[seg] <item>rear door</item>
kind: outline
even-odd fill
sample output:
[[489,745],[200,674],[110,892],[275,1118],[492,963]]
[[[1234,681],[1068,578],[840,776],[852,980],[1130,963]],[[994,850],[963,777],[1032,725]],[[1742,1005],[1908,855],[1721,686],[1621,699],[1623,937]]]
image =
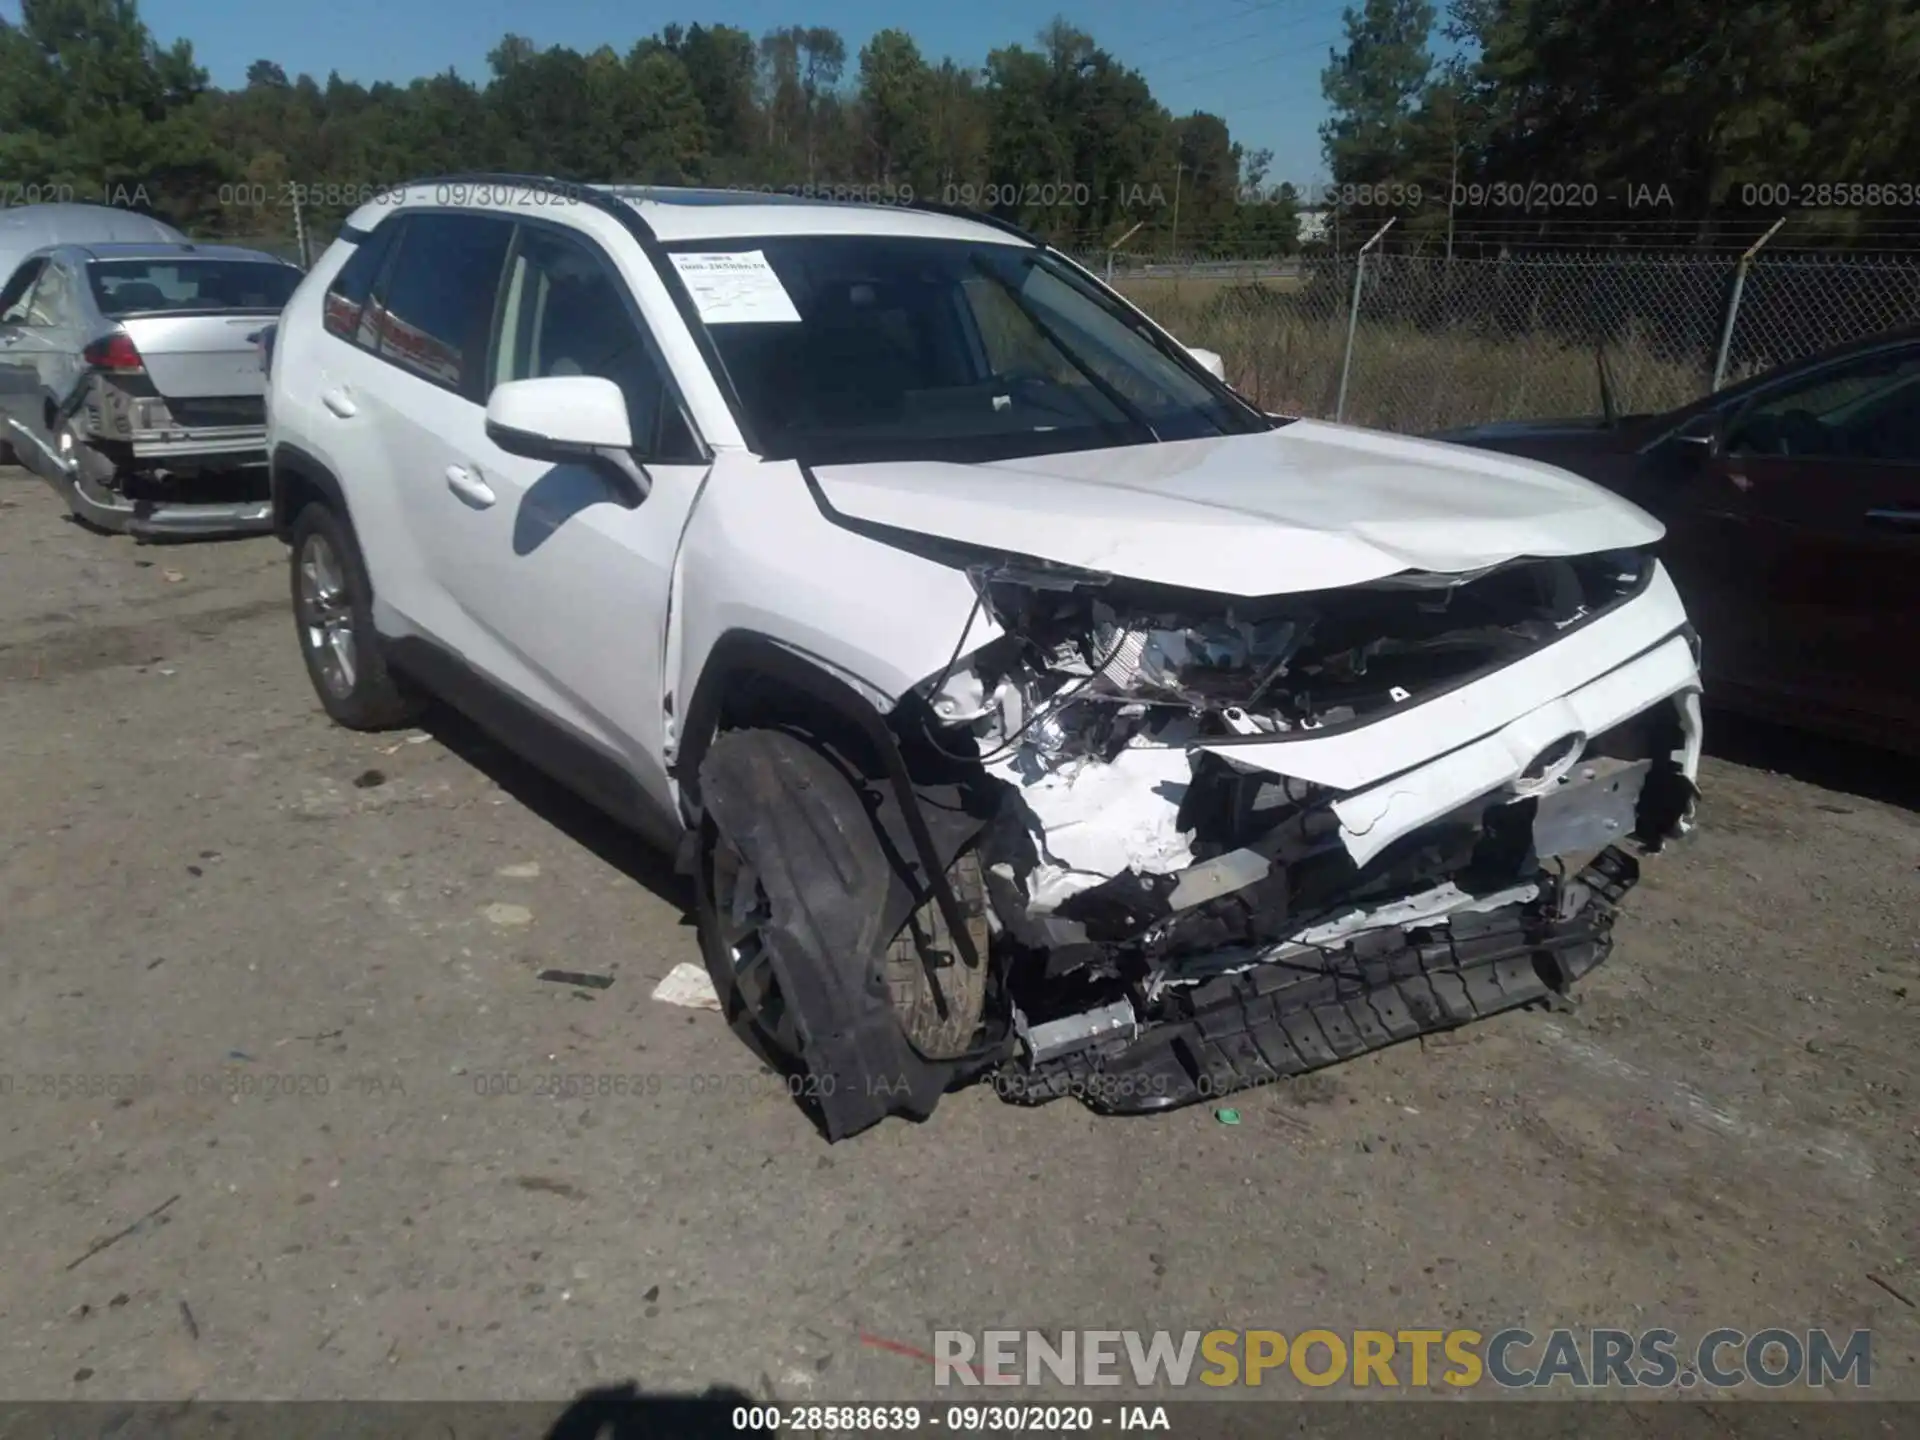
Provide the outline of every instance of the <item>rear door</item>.
[[1904,345],[1821,369],[1760,393],[1724,422],[1724,453],[1706,465],[1684,495],[1696,541],[1688,548],[1712,583],[1700,619],[1710,674],[1751,692],[1750,700],[1788,720],[1815,716],[1827,727],[1870,739],[1920,731],[1920,412],[1920,347]]
[[57,409],[69,396],[80,367],[75,343],[73,276],[55,257],[40,262],[30,285],[0,313],[0,356],[4,356],[9,436],[20,458],[43,475],[54,476],[52,457],[59,449],[56,433],[48,424],[49,402]]
[[404,589],[413,624],[441,646],[485,668],[490,648],[474,614],[472,596],[457,583],[476,537],[475,516],[484,482],[471,478],[471,438],[484,424],[488,343],[499,285],[515,226],[507,217],[469,211],[408,211],[390,223],[401,225],[396,254],[378,299],[366,312],[377,375],[356,388],[357,403],[370,418],[384,455],[391,498],[411,563]]
[[377,623],[384,633],[402,633],[419,625],[417,617],[425,607],[423,567],[404,522],[397,460],[384,425],[387,408],[381,397],[394,381],[395,371],[377,356],[385,292],[395,263],[403,218],[397,214],[382,223],[358,245],[332,279],[322,300],[322,335],[318,341],[320,364],[311,372],[288,366],[285,376],[312,374],[315,393],[282,397],[303,416],[303,441],[316,449],[318,459],[341,478],[357,540],[374,585]]
[[37,430],[40,405],[37,374],[38,336],[28,322],[28,310],[34,285],[46,263],[44,258],[30,258],[20,265],[0,290],[0,437],[15,445],[17,456],[26,464],[34,447],[14,431],[13,425],[33,416]]

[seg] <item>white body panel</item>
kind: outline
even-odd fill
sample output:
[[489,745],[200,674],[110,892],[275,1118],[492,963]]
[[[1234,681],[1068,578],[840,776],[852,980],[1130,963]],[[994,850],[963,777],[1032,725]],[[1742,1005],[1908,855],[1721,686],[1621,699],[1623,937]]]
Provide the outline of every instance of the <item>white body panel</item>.
[[1364,865],[1397,839],[1467,803],[1512,784],[1535,758],[1564,736],[1595,736],[1679,693],[1698,689],[1700,682],[1691,649],[1684,637],[1675,636],[1660,647],[1561,697],[1546,702],[1480,740],[1365,791],[1334,802],[1344,842],[1356,864]]
[[817,475],[830,505],[848,517],[1099,571],[1197,589],[1247,596],[1332,589],[1411,570],[1458,574],[1522,556],[1561,556],[1647,545],[1665,533],[1657,519],[1590,482],[1551,466],[1415,439],[1304,421],[1267,433],[1059,454],[977,465],[930,462],[821,468]]
[[649,466],[653,487],[645,503],[629,509],[605,472],[585,462],[559,465],[508,454],[487,438],[482,408],[447,395],[459,408],[429,445],[421,433],[418,464],[406,478],[409,519],[430,572],[436,637],[495,683],[623,763],[662,809],[674,807],[665,770],[661,696],[669,586],[675,552],[707,470],[701,465]]
[[[276,354],[272,427],[341,476],[376,589],[381,630],[435,639],[487,677],[621,760],[650,794],[688,818],[669,772],[686,737],[675,732],[717,647],[731,633],[759,635],[804,657],[885,711],[941,668],[998,637],[964,572],[862,532],[847,520],[1224,596],[1326,591],[1415,570],[1460,575],[1521,557],[1566,556],[1649,545],[1663,533],[1653,517],[1584,480],[1542,463],[1309,421],[1264,433],[964,465],[929,461],[820,468],[816,494],[799,464],[751,455],[714,375],[649,257],[615,217],[583,204],[557,209],[536,195],[486,208],[560,222],[598,242],[630,289],[714,458],[711,466],[649,466],[652,494],[630,509],[592,467],[517,459],[486,438],[484,409],[324,334],[320,298],[350,247],[330,249],[286,310]],[[1359,863],[1447,809],[1508,784],[1547,746],[1571,731],[1589,733],[1698,687],[1681,604],[1663,570],[1640,595],[1517,662],[1371,723],[1332,733],[1198,747],[1338,791],[1344,841]],[[964,218],[857,207],[663,205],[633,200],[665,240],[804,233],[922,234],[1017,245],[1020,240]],[[1688,704],[1687,774],[1698,764],[1697,706]],[[390,201],[353,217],[363,229],[393,215]],[[546,432],[566,437],[571,419],[555,412]],[[427,185],[407,203],[441,203]]]
[[689,528],[680,559],[676,695],[682,711],[716,643],[731,630],[765,634],[823,666],[884,710],[946,663],[957,649],[974,650],[1002,633],[985,615],[974,615],[975,593],[965,573],[866,538],[832,522],[815,503],[797,464],[721,455]]
[[1550,644],[1479,679],[1367,724],[1317,738],[1310,732],[1268,742],[1200,745],[1240,762],[1337,790],[1354,790],[1406,770],[1435,755],[1452,751],[1615,669],[1667,639],[1687,621],[1683,605],[1663,567],[1657,567],[1644,592]]

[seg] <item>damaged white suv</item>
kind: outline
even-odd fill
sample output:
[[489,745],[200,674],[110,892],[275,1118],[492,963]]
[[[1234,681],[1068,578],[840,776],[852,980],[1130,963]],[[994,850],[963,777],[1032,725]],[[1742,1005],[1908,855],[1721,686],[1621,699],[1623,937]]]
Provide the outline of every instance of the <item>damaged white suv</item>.
[[1648,851],[1690,823],[1700,742],[1697,646],[1644,512],[1561,470],[1477,451],[1260,413],[1219,380],[1214,358],[1187,350],[1078,266],[1015,230],[959,213],[486,177],[420,182],[361,209],[286,307],[271,367],[271,442],[276,522],[290,544],[298,637],[323,706],[352,727],[400,724],[434,691],[622,820],[673,846],[694,877],[704,958],[737,1030],[790,1073],[832,1138],[898,1113],[924,1118],[947,1088],[984,1075],[1015,1101],[1075,1094],[1102,1111],[1158,1110],[1296,1073],[1561,992],[1608,954],[1614,910]]

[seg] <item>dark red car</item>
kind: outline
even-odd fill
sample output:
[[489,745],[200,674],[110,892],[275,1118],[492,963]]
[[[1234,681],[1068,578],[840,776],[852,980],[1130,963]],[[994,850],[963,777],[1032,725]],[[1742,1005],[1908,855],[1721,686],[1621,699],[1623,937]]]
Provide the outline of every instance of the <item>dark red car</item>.
[[1773,371],[1668,413],[1600,419],[1500,423],[1441,433],[1436,438],[1536,459],[1582,474],[1645,507],[1669,527],[1660,551],[1702,635],[1708,699],[1732,710],[1920,755],[1920,329],[1855,344]]

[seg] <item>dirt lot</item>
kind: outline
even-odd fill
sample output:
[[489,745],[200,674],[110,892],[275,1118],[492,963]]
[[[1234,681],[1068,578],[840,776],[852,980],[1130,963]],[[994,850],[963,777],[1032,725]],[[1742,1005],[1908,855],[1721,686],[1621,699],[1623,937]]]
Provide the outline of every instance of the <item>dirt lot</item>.
[[[559,1397],[626,1378],[669,1391],[726,1383],[788,1399],[928,1395],[929,1367],[872,1339],[929,1349],[935,1328],[1573,1326],[1873,1327],[1876,1392],[1920,1399],[1920,1315],[1867,1277],[1920,1299],[1920,1107],[1913,1046],[1920,1001],[1920,828],[1910,787],[1872,758],[1746,736],[1766,764],[1840,772],[1839,790],[1713,758],[1700,833],[1647,867],[1614,955],[1568,1014],[1522,1013],[1238,1101],[1238,1127],[1201,1108],[1150,1121],[1100,1120],[1069,1102],[1023,1111],[980,1089],[949,1097],[930,1125],[893,1124],[831,1149],[711,1015],[653,1002],[652,984],[696,951],[682,891],[663,866],[448,718],[412,742],[331,728],[311,697],[286,617],[283,549],[273,540],[147,548],[77,529],[38,481],[0,472],[0,1232],[0,1396],[25,1397]],[[623,1077],[632,1094],[551,1099],[547,1075]],[[538,981],[547,966],[614,976],[601,991]]]

